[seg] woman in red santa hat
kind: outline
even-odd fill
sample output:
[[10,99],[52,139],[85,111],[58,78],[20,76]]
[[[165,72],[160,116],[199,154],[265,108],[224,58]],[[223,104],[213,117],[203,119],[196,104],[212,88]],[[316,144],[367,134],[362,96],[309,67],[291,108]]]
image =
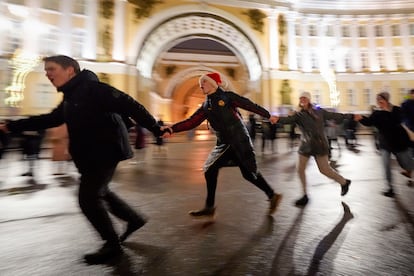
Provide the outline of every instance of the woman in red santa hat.
[[283,195],[274,192],[273,188],[269,185],[258,170],[253,145],[244,122],[238,110],[240,108],[252,112],[270,120],[273,124],[276,122],[276,117],[272,116],[267,110],[244,97],[230,91],[224,91],[220,86],[222,83],[219,73],[209,73],[201,76],[199,82],[202,92],[206,95],[206,99],[202,105],[188,118],[171,126],[170,129],[173,133],[178,132],[186,131],[194,128],[201,124],[204,120],[208,120],[209,124],[214,130],[217,138],[217,142],[207,159],[204,165],[204,174],[207,186],[207,196],[205,205],[201,210],[190,211],[190,215],[194,217],[210,217],[215,215],[215,194],[219,170],[223,167],[230,166],[238,166],[244,178],[253,184],[265,193],[269,201],[268,215],[275,213]]

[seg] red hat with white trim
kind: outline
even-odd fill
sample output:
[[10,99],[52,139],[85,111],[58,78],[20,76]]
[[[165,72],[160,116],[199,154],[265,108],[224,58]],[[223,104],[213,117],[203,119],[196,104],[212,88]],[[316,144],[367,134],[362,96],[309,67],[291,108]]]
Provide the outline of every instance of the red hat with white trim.
[[209,81],[214,87],[217,87],[221,85],[222,83],[222,81],[219,73],[217,73],[213,72],[215,73],[210,73],[202,75],[200,78],[200,83],[203,80]]

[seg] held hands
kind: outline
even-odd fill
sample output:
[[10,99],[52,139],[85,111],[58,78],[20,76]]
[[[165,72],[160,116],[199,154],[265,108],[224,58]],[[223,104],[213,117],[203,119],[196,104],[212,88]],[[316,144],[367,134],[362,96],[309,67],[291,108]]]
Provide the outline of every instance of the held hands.
[[358,114],[354,114],[354,119],[353,117],[354,121],[359,121],[364,117],[362,115]]
[[275,124],[279,121],[279,117],[274,115],[272,115],[269,119],[269,120],[271,124]]
[[7,133],[9,132],[7,127],[6,123],[2,123],[4,122],[0,123],[0,131]]
[[172,135],[173,131],[171,127],[167,126],[162,126],[160,129],[162,133],[161,137],[162,136],[164,138],[168,138]]

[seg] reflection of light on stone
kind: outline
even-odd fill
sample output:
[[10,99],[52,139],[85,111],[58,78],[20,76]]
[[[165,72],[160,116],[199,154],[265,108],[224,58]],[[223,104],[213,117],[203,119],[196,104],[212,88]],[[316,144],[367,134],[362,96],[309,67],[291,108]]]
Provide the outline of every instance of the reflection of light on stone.
[[339,99],[340,93],[337,89],[336,83],[336,79],[335,72],[330,68],[326,69],[321,70],[321,74],[327,83],[329,87],[330,97],[331,106],[336,107],[338,106],[340,102],[340,97]]
[[12,80],[10,85],[6,87],[5,91],[6,93],[5,104],[12,107],[17,107],[21,102],[24,98],[23,92],[25,88],[25,81],[27,74],[40,62],[40,57],[23,53],[17,49],[13,56],[9,62],[13,70],[13,75]]

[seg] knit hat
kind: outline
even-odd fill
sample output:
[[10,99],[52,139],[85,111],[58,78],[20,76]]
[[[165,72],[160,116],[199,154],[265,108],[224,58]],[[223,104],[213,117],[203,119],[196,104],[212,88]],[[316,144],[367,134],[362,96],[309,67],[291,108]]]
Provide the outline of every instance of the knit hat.
[[221,78],[219,74],[220,73],[207,73],[209,74],[205,74],[200,77],[200,83],[203,80],[209,81],[214,87],[217,87],[222,84]]
[[308,99],[310,102],[311,100],[311,94],[310,93],[305,91],[306,92],[302,92],[299,97],[299,98],[304,97]]
[[388,102],[389,102],[390,96],[391,95],[387,92],[382,92],[377,94],[377,98],[381,98]]

